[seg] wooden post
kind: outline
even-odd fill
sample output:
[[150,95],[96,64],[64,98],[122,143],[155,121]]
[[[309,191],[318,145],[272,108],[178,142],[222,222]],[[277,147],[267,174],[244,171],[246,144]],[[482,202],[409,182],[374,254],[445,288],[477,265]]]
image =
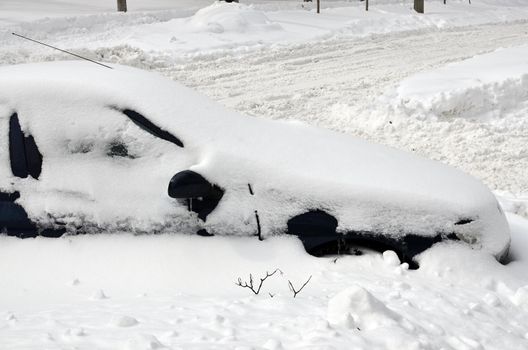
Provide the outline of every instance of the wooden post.
[[317,0],[317,12],[319,15],[320,11],[320,0]]
[[127,5],[126,0],[117,0],[117,10],[120,12],[127,12]]
[[366,11],[370,10],[369,9],[369,0],[366,0]]
[[424,0],[414,0],[414,10],[419,13],[424,13]]

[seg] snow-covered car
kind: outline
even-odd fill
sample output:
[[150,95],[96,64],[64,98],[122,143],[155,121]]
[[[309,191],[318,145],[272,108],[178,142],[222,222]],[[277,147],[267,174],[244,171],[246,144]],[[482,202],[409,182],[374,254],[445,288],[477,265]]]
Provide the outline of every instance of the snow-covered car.
[[123,231],[139,233],[177,232],[216,235],[256,236],[261,239],[280,234],[298,235],[308,252],[317,255],[347,251],[351,245],[367,246],[378,250],[393,249],[405,261],[412,262],[414,256],[440,241],[458,241],[486,251],[500,260],[507,255],[510,241],[508,224],[495,198],[481,182],[449,166],[353,137],[293,122],[275,121],[240,115],[224,108],[195,92],[157,74],[117,65],[110,69],[85,62],[74,61],[0,67],[0,231],[20,237],[57,236],[64,234]]

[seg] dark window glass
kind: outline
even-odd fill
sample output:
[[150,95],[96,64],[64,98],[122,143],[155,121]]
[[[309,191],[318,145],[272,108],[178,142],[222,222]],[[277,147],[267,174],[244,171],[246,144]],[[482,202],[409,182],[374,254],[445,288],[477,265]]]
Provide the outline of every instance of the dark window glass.
[[29,173],[33,178],[38,179],[41,173],[42,167],[42,162],[43,158],[34,140],[33,136],[29,135],[30,136],[24,138],[25,144],[25,150],[27,165]]
[[38,179],[41,173],[42,167],[42,162],[43,158],[32,135],[25,136],[21,129],[18,116],[15,112],[10,118],[9,141],[10,162],[13,175],[22,178],[28,177],[29,175],[36,179]]
[[121,157],[134,159],[136,157],[129,153],[129,151],[126,145],[120,141],[113,141],[109,146],[107,153],[108,156],[113,157]]
[[11,116],[10,120],[9,139],[9,148],[11,169],[14,176],[22,178],[26,178],[29,174],[26,161],[25,155],[24,136],[20,126],[17,114],[16,113]]
[[184,147],[183,143],[176,137],[167,131],[160,128],[151,122],[145,117],[137,112],[129,109],[126,109],[121,111],[124,114],[137,125],[142,129],[146,131],[152,135],[165,140],[169,142],[173,143],[180,147]]

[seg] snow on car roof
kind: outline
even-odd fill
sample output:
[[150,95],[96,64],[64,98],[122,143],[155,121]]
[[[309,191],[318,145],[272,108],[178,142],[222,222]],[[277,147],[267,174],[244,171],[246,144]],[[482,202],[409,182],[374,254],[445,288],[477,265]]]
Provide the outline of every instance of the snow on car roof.
[[382,195],[400,192],[427,196],[431,199],[472,206],[480,200],[487,200],[491,197],[480,182],[451,167],[410,154],[362,140],[358,138],[315,128],[296,122],[281,122],[241,116],[222,107],[190,89],[155,74],[127,67],[115,65],[113,70],[103,68],[84,62],[74,61],[0,67],[0,80],[4,89],[0,94],[3,104],[16,111],[30,104],[42,110],[46,109],[48,99],[81,100],[89,95],[94,96],[100,105],[123,109],[131,109],[141,113],[153,122],[182,139],[186,147],[200,149],[204,154],[217,152],[221,146],[237,155],[271,168],[300,173],[313,180],[320,178],[330,179],[341,186],[354,185],[360,188],[372,190],[379,189]]

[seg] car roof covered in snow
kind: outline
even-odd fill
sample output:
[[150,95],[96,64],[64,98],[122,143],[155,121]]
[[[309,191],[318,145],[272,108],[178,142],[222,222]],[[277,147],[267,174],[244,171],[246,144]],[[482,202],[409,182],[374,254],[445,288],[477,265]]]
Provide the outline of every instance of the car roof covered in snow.
[[[207,175],[212,180],[226,181],[258,184],[274,182],[275,187],[304,192],[310,198],[364,198],[370,201],[387,201],[412,209],[446,210],[478,216],[482,208],[497,207],[495,198],[481,182],[452,167],[411,154],[373,143],[351,136],[313,127],[297,122],[274,121],[241,115],[225,108],[194,91],[157,74],[114,64],[111,69],[80,61],[53,62],[0,67],[0,105],[25,116],[31,130],[32,119],[54,114],[52,100],[61,101],[72,106],[68,118],[74,120],[79,109],[90,109],[95,105],[115,110],[133,110],[144,116],[157,126],[171,133],[184,143],[184,148],[196,155],[196,164],[193,169]],[[39,130],[32,133],[49,133],[53,138],[53,130]]]

